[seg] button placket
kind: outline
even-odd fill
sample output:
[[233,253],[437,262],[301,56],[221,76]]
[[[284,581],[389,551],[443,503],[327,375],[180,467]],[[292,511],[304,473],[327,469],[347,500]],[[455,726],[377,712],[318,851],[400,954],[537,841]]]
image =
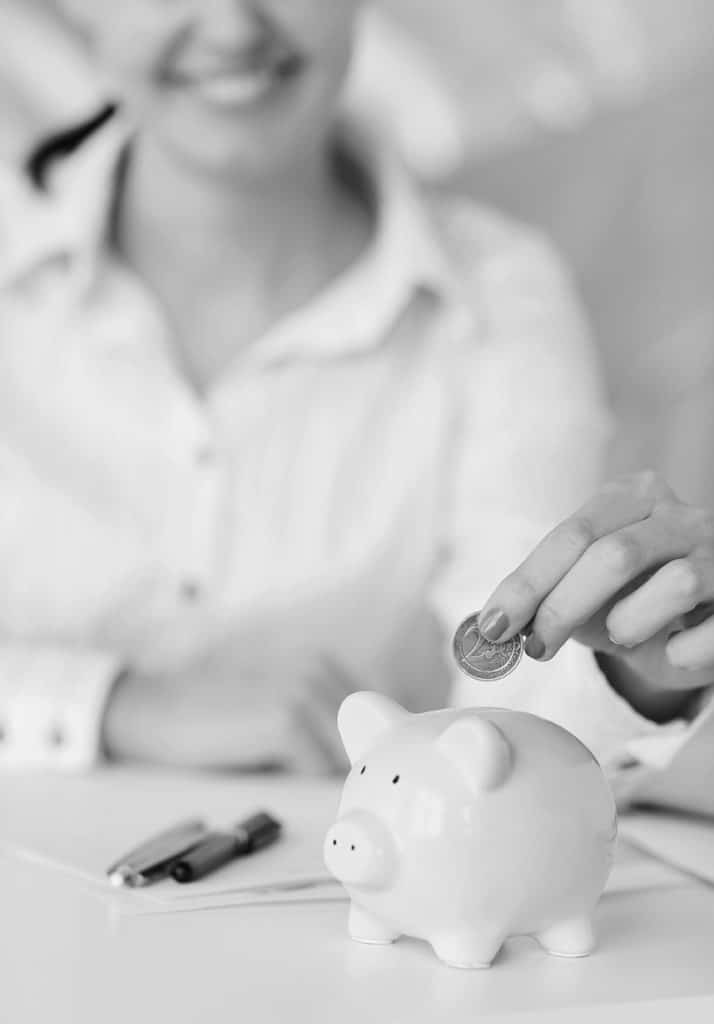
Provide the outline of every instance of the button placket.
[[178,564],[183,567],[178,584],[178,599],[183,606],[197,605],[204,596],[209,585],[217,532],[221,475],[217,450],[212,440],[206,437],[197,442],[193,447],[191,473],[189,488],[194,500],[187,503],[180,542],[183,546]]

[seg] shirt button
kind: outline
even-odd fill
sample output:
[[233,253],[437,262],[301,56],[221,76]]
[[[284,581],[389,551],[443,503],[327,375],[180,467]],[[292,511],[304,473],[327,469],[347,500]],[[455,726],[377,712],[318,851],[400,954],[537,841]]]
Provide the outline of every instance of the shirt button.
[[195,461],[198,466],[204,468],[208,468],[214,465],[216,460],[216,454],[214,449],[208,445],[198,448],[195,454]]
[[180,595],[183,601],[190,603],[196,602],[202,596],[202,589],[200,583],[194,580],[184,580],[180,586]]

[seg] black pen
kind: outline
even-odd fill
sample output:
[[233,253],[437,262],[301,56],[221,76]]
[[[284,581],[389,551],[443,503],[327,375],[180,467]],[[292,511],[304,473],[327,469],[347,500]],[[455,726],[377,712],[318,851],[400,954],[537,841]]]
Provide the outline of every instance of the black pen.
[[247,855],[276,841],[282,830],[281,823],[265,812],[259,812],[241,822],[228,832],[212,832],[207,835],[185,855],[173,864],[170,875],[179,883],[189,883],[200,879],[239,857]]

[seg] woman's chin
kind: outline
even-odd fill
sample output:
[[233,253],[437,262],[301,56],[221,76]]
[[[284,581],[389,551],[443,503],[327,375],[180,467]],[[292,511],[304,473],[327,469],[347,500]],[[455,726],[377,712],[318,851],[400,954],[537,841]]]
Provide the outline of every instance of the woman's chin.
[[219,102],[205,102],[203,96],[175,103],[158,117],[154,111],[151,117],[142,119],[144,133],[152,135],[179,160],[212,174],[229,175],[237,180],[262,180],[284,176],[285,170],[294,165],[310,144],[310,140],[326,137],[329,133],[333,110],[324,110],[322,131],[317,128],[314,112],[306,116],[305,105],[296,96],[294,104],[271,103],[255,85],[255,102],[249,102],[248,89],[241,90],[241,99],[238,103],[238,87],[216,84],[215,91]]

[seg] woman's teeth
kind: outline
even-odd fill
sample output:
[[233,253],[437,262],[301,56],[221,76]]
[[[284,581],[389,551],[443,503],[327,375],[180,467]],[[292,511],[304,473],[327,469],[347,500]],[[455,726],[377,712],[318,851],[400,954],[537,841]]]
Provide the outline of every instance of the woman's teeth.
[[194,87],[201,97],[211,103],[224,106],[238,106],[253,103],[267,94],[276,84],[278,77],[273,69],[264,69],[241,73],[232,72],[199,79],[194,83]]
[[216,105],[227,106],[238,106],[252,104],[264,97],[282,83],[296,75],[299,71],[302,63],[297,56],[286,55],[278,58],[260,60],[250,59],[240,63],[196,69],[179,75],[177,81],[185,87],[187,86],[204,100]]

